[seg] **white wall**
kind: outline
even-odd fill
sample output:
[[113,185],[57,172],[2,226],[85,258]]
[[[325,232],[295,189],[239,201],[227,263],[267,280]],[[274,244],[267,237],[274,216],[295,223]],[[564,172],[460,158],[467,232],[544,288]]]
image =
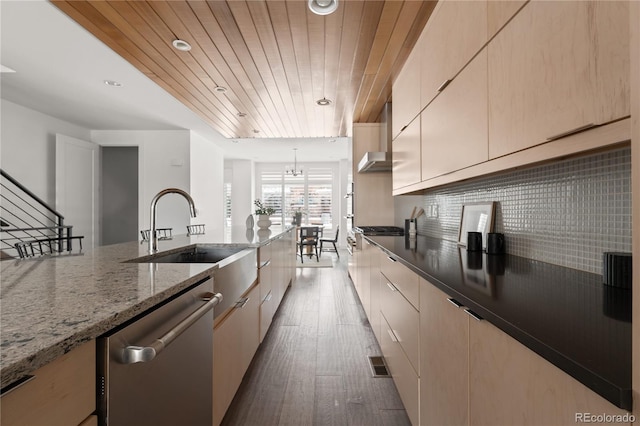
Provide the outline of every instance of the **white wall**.
[[232,225],[237,226],[244,226],[247,217],[253,213],[253,200],[255,199],[254,176],[254,162],[250,160],[227,160],[225,163],[225,169],[230,170],[229,180],[231,184]]
[[[92,140],[100,145],[121,146],[139,146],[139,229],[148,229],[150,225],[150,218],[149,211],[152,198],[162,189],[173,187],[189,192],[191,179],[190,162],[190,132],[186,130],[168,130],[164,131],[92,131]],[[186,234],[186,225],[190,223],[190,217],[187,203],[178,195],[171,194],[164,197],[158,202],[157,215],[157,227],[172,227],[175,234]]]
[[198,217],[191,219],[191,223],[204,223],[206,227],[206,234],[214,239],[222,239],[224,232],[223,226],[224,216],[223,198],[224,166],[223,152],[217,145],[194,132],[191,132],[190,145],[190,193],[196,205],[198,212]]
[[2,99],[0,105],[0,120],[1,124],[0,141],[0,167],[51,206],[55,206],[55,135],[58,133],[84,140],[91,140],[91,134],[90,130],[55,118]]

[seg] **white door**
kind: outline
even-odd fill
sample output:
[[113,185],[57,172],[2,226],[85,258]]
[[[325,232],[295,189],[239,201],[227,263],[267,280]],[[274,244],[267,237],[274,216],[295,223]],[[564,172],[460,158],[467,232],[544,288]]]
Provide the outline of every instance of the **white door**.
[[82,244],[83,249],[89,249],[98,244],[98,171],[99,152],[97,144],[63,135],[56,134],[56,210],[64,216],[64,225],[73,225],[73,235],[84,236]]

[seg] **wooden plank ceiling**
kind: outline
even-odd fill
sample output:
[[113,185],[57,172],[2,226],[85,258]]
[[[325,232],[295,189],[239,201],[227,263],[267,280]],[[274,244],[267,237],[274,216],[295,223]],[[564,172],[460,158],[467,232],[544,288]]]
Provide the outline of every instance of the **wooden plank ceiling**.
[[[160,0],[140,1],[52,0],[56,6],[192,110],[227,138],[282,138],[350,136],[352,122],[376,122],[385,103],[390,100],[392,83],[431,14],[436,1],[373,0],[339,0],[338,11],[326,16],[315,15],[308,9],[306,0],[211,0]],[[174,39],[186,40],[193,48],[188,52],[178,51],[171,46]],[[315,104],[321,98],[331,99],[331,105],[323,107]],[[228,89],[220,94],[220,87]]]

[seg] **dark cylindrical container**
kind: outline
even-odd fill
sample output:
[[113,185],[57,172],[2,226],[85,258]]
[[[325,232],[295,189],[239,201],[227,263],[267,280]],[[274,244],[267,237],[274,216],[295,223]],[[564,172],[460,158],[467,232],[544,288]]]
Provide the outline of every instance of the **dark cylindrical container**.
[[505,239],[504,234],[500,233],[489,233],[487,236],[487,246],[486,250],[487,254],[501,254],[505,253]]
[[482,233],[480,232],[468,232],[467,241],[467,251],[482,251],[483,247],[482,246]]
[[610,286],[630,289],[632,285],[632,253],[616,252],[605,252],[603,255],[603,283]]

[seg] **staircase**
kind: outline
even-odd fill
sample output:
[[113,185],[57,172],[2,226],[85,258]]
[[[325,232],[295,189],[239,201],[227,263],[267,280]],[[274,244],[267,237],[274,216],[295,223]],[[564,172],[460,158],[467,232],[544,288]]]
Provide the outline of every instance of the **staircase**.
[[63,215],[56,211],[46,203],[3,170],[0,168],[0,260],[30,257],[63,252],[71,252],[73,248],[73,242],[76,241],[81,250],[82,236],[73,236],[72,231],[73,226],[65,225]]

